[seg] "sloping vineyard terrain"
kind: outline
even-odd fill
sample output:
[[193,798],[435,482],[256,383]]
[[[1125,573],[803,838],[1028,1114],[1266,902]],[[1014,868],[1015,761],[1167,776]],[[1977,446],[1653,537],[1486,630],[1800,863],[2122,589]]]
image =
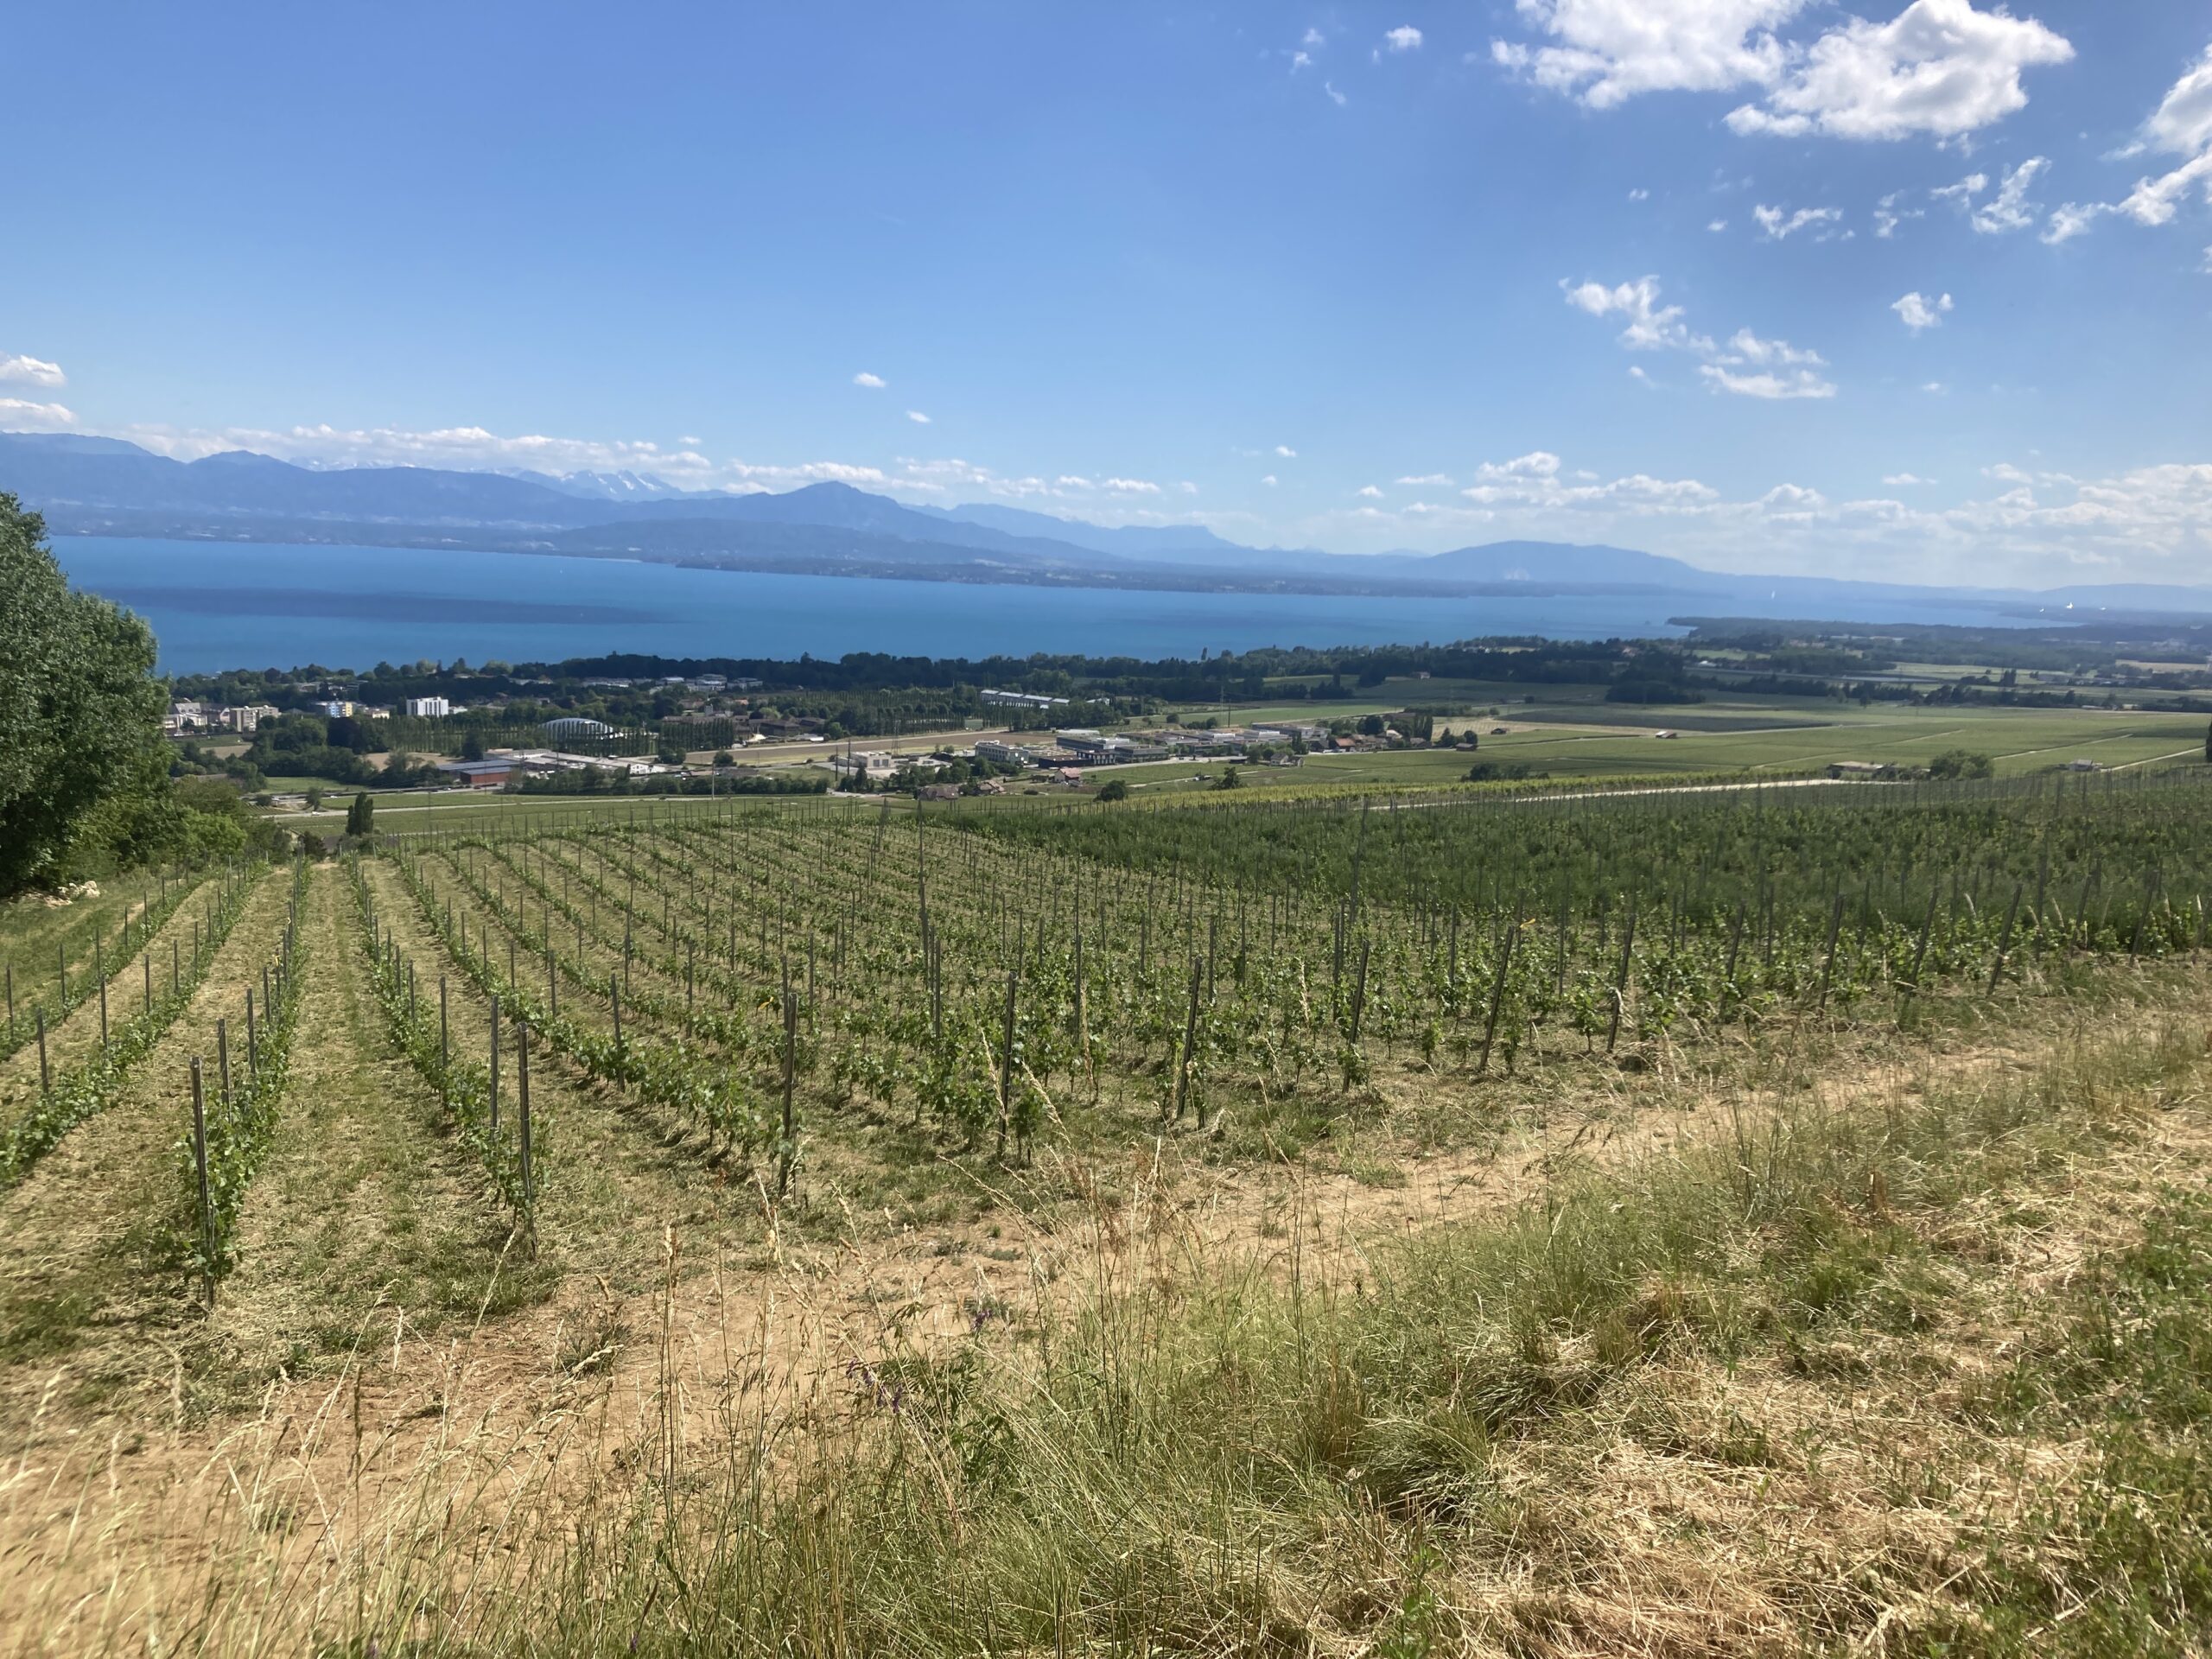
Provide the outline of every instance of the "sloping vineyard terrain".
[[[522,829],[389,835],[324,863],[173,877],[111,908],[3,942],[50,986],[42,1067],[21,1046],[0,1065],[0,1420],[16,1476],[0,1510],[0,1591],[26,1651],[143,1648],[178,1594],[318,1573],[306,1611],[212,1614],[185,1646],[311,1634],[325,1648],[527,1649],[507,1600],[473,1601],[450,1516],[507,1504],[551,1535],[693,1552],[723,1525],[693,1501],[734,1503],[786,1567],[806,1548],[773,1492],[808,1492],[826,1471],[957,1557],[962,1515],[1001,1532],[964,1592],[1000,1603],[1020,1578],[1014,1479],[1052,1480],[1078,1507],[1154,1484],[1186,1397],[1125,1370],[1135,1341],[1285,1467],[1231,1478],[1213,1515],[1252,1559],[1198,1573],[1151,1535],[1097,1554],[1123,1520],[1052,1518],[1058,1590],[1008,1609],[998,1647],[1141,1640],[1192,1652],[1413,1641],[1414,1628],[1467,1634],[1476,1577],[1501,1650],[1584,1651],[1452,1552],[1499,1550],[1491,1499],[1422,1485],[1597,1402],[1632,1366],[1751,1363],[1778,1342],[1815,1376],[1827,1315],[1880,1294],[1930,1320],[1984,1268],[1948,1256],[1958,1207],[2024,1181],[2052,1217],[2088,1192],[2035,1186],[2056,1164],[1992,1151],[2063,1133],[2085,1182],[2145,1134],[2127,1099],[2196,1100],[2212,854],[2212,779],[2196,769],[2109,779],[1516,800],[1491,796],[1052,809],[702,801]],[[803,1605],[714,1553],[691,1567],[744,1597],[742,1651],[823,1618],[794,1651],[926,1649],[961,1630],[891,1586]],[[1320,1492],[1367,1516],[1380,1595],[1295,1606],[1300,1573],[1344,1572],[1344,1547],[1298,1533]],[[1776,1595],[1744,1618],[1859,1640],[1881,1607]],[[1046,1466],[1036,1388],[1074,1389],[1073,1465]],[[95,1479],[122,1508],[79,1552],[75,1493]],[[1881,1570],[1934,1596],[1942,1551]],[[1277,1387],[1304,1440],[1281,1445],[1258,1402]],[[2157,1130],[2170,1161],[2199,1137],[2194,1106]],[[1862,1094],[1891,1139],[1863,1141],[1848,1101]],[[442,1647],[422,1610],[484,1635]],[[1988,1068],[2048,1080],[1978,1095]],[[483,1437],[521,1414],[489,1476]],[[242,1444],[276,1495],[245,1496]],[[1204,1325],[1239,1296],[1263,1311]]]

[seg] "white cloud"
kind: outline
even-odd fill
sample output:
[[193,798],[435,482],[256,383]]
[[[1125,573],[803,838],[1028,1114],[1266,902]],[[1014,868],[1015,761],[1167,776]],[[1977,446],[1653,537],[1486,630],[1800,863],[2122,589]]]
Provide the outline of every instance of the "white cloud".
[[1931,188],[1929,194],[1932,199],[1954,202],[1962,212],[1970,208],[1973,198],[1987,188],[1989,181],[1986,174],[1977,171],[1951,185]]
[[59,365],[25,355],[0,357],[0,383],[26,384],[50,390],[59,389],[67,385],[66,377]]
[[0,430],[59,430],[76,425],[74,412],[60,404],[35,402],[8,397],[0,397]]
[[1611,108],[1640,93],[1676,90],[1719,92],[1746,84],[1770,85],[1782,74],[1787,54],[1772,30],[1802,9],[1806,0],[1516,0],[1520,16],[1557,43],[1534,48],[1517,42],[1493,41],[1492,60],[1543,87],[1574,98],[1593,109]]
[[1878,239],[1891,239],[1902,221],[1924,218],[1924,209],[1902,209],[1897,206],[1905,193],[1901,191],[1893,193],[1880,199],[1873,210],[1874,233]]
[[1764,340],[1747,328],[1738,330],[1727,342],[1727,354],[1721,359],[1725,362],[1745,362],[1757,365],[1765,365],[1825,366],[1825,361],[1816,351],[1795,349],[1786,340]]
[[1513,479],[1549,479],[1556,477],[1561,469],[1561,459],[1552,452],[1536,450],[1503,463],[1484,463],[1478,468],[1478,480],[1486,481]]
[[869,389],[884,389],[887,385],[887,381],[872,372],[863,371],[854,375],[851,383],[856,386]]
[[1656,385],[1640,365],[1631,365],[1627,371],[1628,377],[1641,383],[1649,385]]
[[1916,290],[1904,296],[1891,307],[1900,317],[1907,327],[1915,334],[1939,326],[1942,315],[1954,308],[1952,297],[1947,291],[1931,301]]
[[1394,482],[1399,487],[1451,487],[1454,482],[1451,477],[1439,473],[1423,475],[1398,477]]
[[1279,444],[1274,446],[1273,453],[1277,456],[1282,458],[1296,458],[1298,451],[1286,445]]
[[1968,0],[1916,0],[1887,24],[1850,18],[1792,56],[1788,72],[1760,102],[1741,105],[1726,118],[1730,128],[1741,134],[1821,135],[1863,140],[1888,140],[1923,134],[1948,140],[1977,130],[2024,107],[2028,99],[2020,78],[2029,67],[2064,63],[2075,55],[2071,43],[2036,20],[2015,18],[2002,10],[1981,12]]
[[2146,143],[2173,154],[2191,155],[2212,149],[2212,46],[2209,46],[2201,59],[2180,78],[2145,124],[2144,133]]
[[918,424],[926,425],[931,423],[931,417],[924,412],[909,409],[906,412],[906,417],[909,421]]
[[2154,227],[2166,224],[2175,217],[2177,204],[2193,185],[2205,183],[2207,200],[2212,200],[2212,150],[2209,150],[2163,176],[2139,181],[2134,191],[2118,206],[2117,211],[2126,213],[2144,226]]
[[1592,281],[1572,286],[1563,282],[1561,287],[1568,303],[1599,318],[1619,314],[1628,323],[1619,338],[1623,345],[1636,350],[1680,349],[1711,349],[1711,341],[1692,334],[1685,324],[1682,307],[1660,305],[1657,278],[1648,276],[1610,288]]
[[703,440],[695,435],[684,435],[679,437],[677,441],[680,446],[688,448],[696,448],[702,447]]
[[1160,493],[1160,487],[1156,482],[1130,478],[1109,477],[1102,480],[1102,487],[1107,491],[1116,493],[1156,495]]
[[1308,53],[1302,49],[1293,52],[1291,62],[1292,73],[1295,74],[1300,70],[1312,67],[1313,60]]
[[1383,497],[1383,491],[1379,487],[1370,485],[1361,488],[1357,493],[1363,499],[1379,499]]
[[1383,37],[1384,45],[1393,53],[1404,53],[1417,50],[1422,46],[1424,38],[1421,29],[1410,25],[1402,25],[1388,31]]
[[1928,192],[1939,201],[1954,201],[1984,238],[2030,227],[2042,209],[2029,200],[2029,188],[2050,162],[2041,155],[2032,155],[2015,168],[2007,168],[1994,196],[1978,208],[1973,200],[1989,188],[1987,173],[1970,173],[1958,181]]
[[[1446,545],[1477,529],[1485,537],[1582,541],[1605,539],[1684,556],[1708,569],[1833,575],[1839,568],[1871,579],[2041,586],[2088,579],[2199,582],[2212,565],[2212,461],[2152,466],[2097,478],[1995,467],[1982,496],[1950,507],[1916,506],[1897,499],[1839,499],[1800,480],[1728,497],[1699,480],[1634,474],[1602,481],[1564,470],[1534,472],[1506,461],[1483,467],[1481,481],[1445,506],[1417,501],[1395,512],[1364,503],[1336,509],[1305,533],[1352,527],[1385,547],[1411,535]],[[1888,486],[1910,494],[1935,482],[1905,472],[1885,480]]]
[[1629,320],[1619,342],[1632,350],[1682,349],[1707,360],[1700,368],[1707,385],[1713,391],[1770,399],[1820,399],[1834,397],[1837,388],[1815,371],[1826,364],[1817,352],[1792,346],[1788,341],[1764,340],[1748,328],[1740,329],[1723,346],[1689,330],[1681,307],[1661,305],[1656,279],[1648,276],[1610,288],[1596,282],[1560,285],[1568,303],[1597,317],[1621,315]]
[[1726,218],[1713,219],[1708,222],[1707,228],[1709,232],[1719,233],[1726,231],[1728,222]]
[[1179,487],[1184,493],[1195,496],[1199,493],[1199,487],[1195,482],[1189,480],[1184,480],[1179,484]]
[[1842,218],[1841,210],[1831,207],[1802,209],[1791,213],[1782,208],[1761,205],[1754,207],[1753,217],[1765,232],[1769,239],[1782,240],[1803,229],[1837,225]]
[[1280,481],[1274,474],[1268,474],[1262,477],[1259,481],[1263,486],[1272,487],[1276,486]]
[[1301,44],[1307,47],[1319,47],[1325,44],[1325,38],[1318,28],[1309,27],[1301,38]]
[[1798,369],[1778,374],[1769,371],[1741,375],[1716,363],[1700,365],[1700,372],[1711,391],[1769,400],[1827,399],[1836,396],[1837,388],[1810,369]]
[[1349,102],[1345,95],[1334,87],[1332,82],[1324,81],[1324,90],[1326,94],[1338,107],[1344,107]]
[[1639,187],[1630,190],[1627,199],[1632,202],[1638,202],[1649,200],[1650,194],[1649,188]]
[[2077,204],[2070,202],[2053,210],[2041,239],[2050,245],[2060,245],[2086,232],[2096,219],[2114,210],[2106,204]]

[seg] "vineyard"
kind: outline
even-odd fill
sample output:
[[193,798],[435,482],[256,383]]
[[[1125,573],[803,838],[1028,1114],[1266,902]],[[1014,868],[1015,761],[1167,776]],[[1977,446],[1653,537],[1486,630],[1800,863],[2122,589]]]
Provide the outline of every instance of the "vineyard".
[[2099,787],[1931,791],[1878,805],[1813,791],[1525,804],[1478,811],[1345,803],[1239,810],[945,815],[837,808],[696,813],[513,837],[398,838],[384,855],[414,925],[436,943],[434,962],[404,956],[358,873],[364,925],[400,1039],[467,1116],[489,1117],[489,1079],[447,1080],[429,1048],[426,976],[460,980],[513,1025],[574,1070],[686,1122],[708,1155],[760,1165],[785,1188],[810,1136],[855,1118],[909,1124],[938,1146],[1021,1159],[1041,1136],[1089,1138],[1185,1124],[1241,1145],[1297,1144],[1365,1099],[1379,1071],[1418,1075],[1425,1096],[1479,1105],[1484,1082],[1539,1067],[1615,1064],[1649,1048],[1792,1019],[1914,1021],[1944,1006],[2076,984],[2101,959],[2165,960],[2203,947],[2212,836],[2201,781]]
[[[5,939],[10,1006],[0,1073],[0,1228],[13,1262],[0,1288],[1,1420],[29,1446],[70,1422],[120,1433],[154,1420],[218,1437],[283,1382],[350,1374],[358,1428],[365,1329],[390,1345],[503,1328],[566,1379],[619,1367],[653,1296],[678,1296],[683,1237],[745,1260],[836,1241],[866,1296],[899,1240],[951,1227],[987,1267],[1004,1229],[1043,1229],[1130,1157],[1274,1179],[1273,1171],[1494,1148],[1578,1098],[1629,1111],[1686,1077],[1727,1080],[1746,1054],[1876,1055],[2127,998],[2192,995],[2212,892],[2212,779],[2195,769],[2113,779],[1512,798],[1480,794],[1033,807],[682,800],[525,826],[385,835],[323,863],[161,874],[74,910],[27,913]],[[1006,1313],[1002,1293],[963,1291],[957,1329],[977,1341]],[[845,1362],[871,1401],[893,1398],[878,1353]]]

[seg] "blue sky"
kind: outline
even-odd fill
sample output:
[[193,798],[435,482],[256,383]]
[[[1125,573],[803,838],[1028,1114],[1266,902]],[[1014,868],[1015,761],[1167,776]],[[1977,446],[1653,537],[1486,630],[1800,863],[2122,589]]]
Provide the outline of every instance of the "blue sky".
[[1198,521],[1239,540],[1374,551],[1533,537],[1643,546],[1710,566],[1948,581],[2212,580],[2212,12],[2172,0],[1997,7],[1967,0],[1499,0],[1457,5],[1193,7],[1116,5],[142,7],[17,9],[10,24],[15,144],[0,181],[12,256],[0,264],[0,427],[116,433],[184,456],[240,445],[308,461],[647,470],[693,487],[777,488],[835,476],[918,502],[994,499],[1107,522]]

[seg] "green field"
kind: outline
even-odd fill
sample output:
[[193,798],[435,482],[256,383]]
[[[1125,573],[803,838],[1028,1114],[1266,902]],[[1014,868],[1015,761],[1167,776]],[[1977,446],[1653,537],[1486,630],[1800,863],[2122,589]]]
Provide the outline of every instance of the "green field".
[[[2202,755],[2207,724],[2198,716],[2091,709],[2060,710],[1872,705],[1866,709],[1777,699],[1764,703],[1712,702],[1679,711],[1600,706],[1605,717],[1648,721],[1648,726],[1580,725],[1567,716],[1531,721],[1521,709],[1501,707],[1501,719],[1453,720],[1452,728],[1474,727],[1480,738],[1477,753],[1438,749],[1312,756],[1294,773],[1245,767],[1247,781],[1274,786],[1361,784],[1428,786],[1463,778],[1473,762],[1522,763],[1556,778],[1731,773],[1789,775],[1819,771],[1839,760],[1919,766],[1952,749],[1989,755],[2000,777],[2050,770],[2081,758],[2108,768],[2126,768]],[[1105,769],[1096,775],[1124,777],[1135,788],[1188,787],[1199,772],[1218,777],[1227,762],[1185,760]],[[1698,721],[1749,722],[1743,730],[1694,730]],[[1489,734],[1497,722],[1513,728],[1503,735]],[[1673,740],[1654,736],[1656,729],[1678,730]]]

